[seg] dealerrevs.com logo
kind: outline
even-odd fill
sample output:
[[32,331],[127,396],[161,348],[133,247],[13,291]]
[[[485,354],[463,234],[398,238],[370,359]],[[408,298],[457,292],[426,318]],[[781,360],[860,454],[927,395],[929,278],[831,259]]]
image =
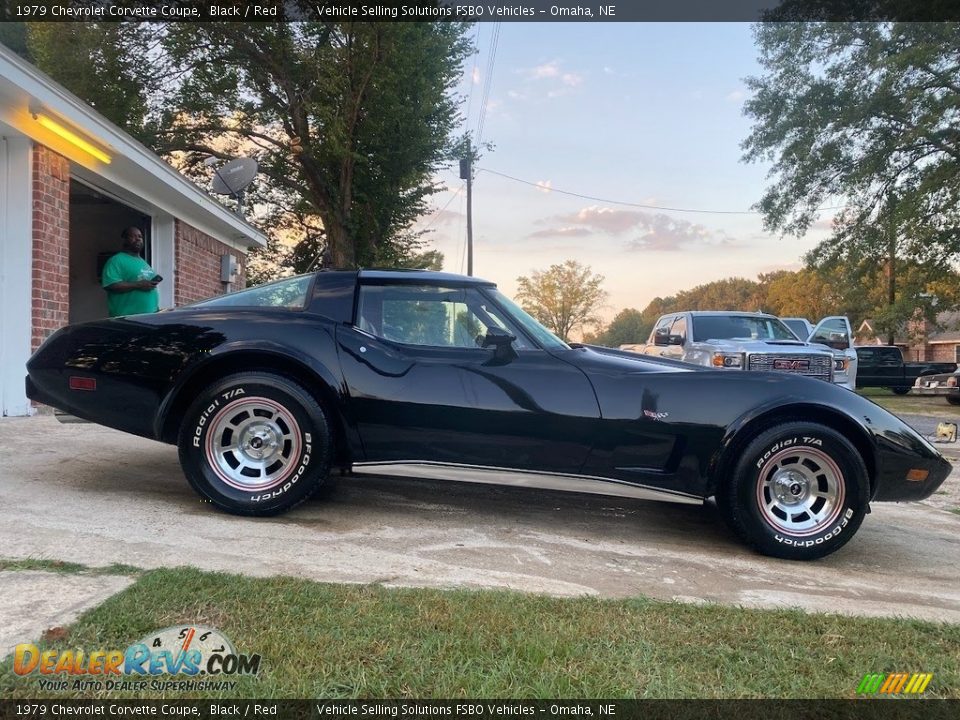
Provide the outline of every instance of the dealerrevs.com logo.
[[220,630],[196,625],[184,625],[165,628],[149,634],[124,649],[95,649],[41,650],[34,644],[18,644],[14,651],[14,672],[19,676],[37,675],[43,690],[169,690],[231,689],[237,684],[222,678],[256,675],[260,670],[261,655],[237,653],[231,641]]

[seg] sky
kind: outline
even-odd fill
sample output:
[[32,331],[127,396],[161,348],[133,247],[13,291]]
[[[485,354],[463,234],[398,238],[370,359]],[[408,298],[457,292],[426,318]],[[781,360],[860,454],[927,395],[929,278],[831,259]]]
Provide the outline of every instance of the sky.
[[[466,129],[496,146],[478,161],[473,189],[474,275],[495,281],[507,294],[514,295],[518,277],[574,258],[604,276],[609,298],[602,314],[608,320],[625,307],[642,309],[654,298],[731,276],[755,279],[759,273],[801,267],[801,256],[826,236],[830,213],[802,239],[764,232],[761,215],[681,212],[617,205],[610,200],[644,205],[718,211],[749,211],[764,192],[769,165],[741,163],[741,145],[752,125],[742,111],[748,92],[743,78],[761,73],[750,25],[737,23],[523,23],[501,23],[496,44],[494,23],[478,23],[472,31],[479,52],[468,62],[460,89],[465,99]],[[431,245],[445,254],[445,270],[465,273],[466,217],[465,190],[456,167],[436,178],[448,189],[433,196],[433,208],[418,224],[429,232]],[[590,200],[557,193],[556,189],[603,199]],[[490,83],[485,115],[483,90]],[[535,188],[502,175],[541,185]]]

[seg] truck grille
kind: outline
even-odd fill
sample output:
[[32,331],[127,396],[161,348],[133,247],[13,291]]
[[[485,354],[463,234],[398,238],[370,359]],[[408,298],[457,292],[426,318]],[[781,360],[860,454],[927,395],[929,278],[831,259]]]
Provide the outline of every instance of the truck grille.
[[764,371],[789,372],[832,382],[833,357],[829,355],[768,354],[757,353],[748,355],[748,370],[753,371]]

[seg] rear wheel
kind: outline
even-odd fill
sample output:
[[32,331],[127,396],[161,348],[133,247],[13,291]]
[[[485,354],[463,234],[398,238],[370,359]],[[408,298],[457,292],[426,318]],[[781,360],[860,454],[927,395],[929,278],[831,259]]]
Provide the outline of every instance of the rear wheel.
[[741,538],[765,554],[786,559],[810,560],[828,555],[843,546],[857,530],[865,514],[868,501],[868,478],[866,468],[857,450],[842,435],[827,427],[813,423],[793,422],[776,426],[762,433],[748,444],[736,465],[734,472],[718,497],[719,504],[728,522]]
[[960,395],[947,395],[946,398],[947,402],[952,405],[960,405]]
[[305,389],[281,376],[259,372],[230,375],[203,392],[188,410],[182,423],[178,443],[181,466],[192,487],[204,498],[228,512],[244,515],[270,515],[287,511],[308,498],[325,480],[329,471],[332,449],[330,426],[323,409]]
[[900,396],[905,395],[909,393],[911,388],[909,387],[893,387],[891,389],[893,393]]

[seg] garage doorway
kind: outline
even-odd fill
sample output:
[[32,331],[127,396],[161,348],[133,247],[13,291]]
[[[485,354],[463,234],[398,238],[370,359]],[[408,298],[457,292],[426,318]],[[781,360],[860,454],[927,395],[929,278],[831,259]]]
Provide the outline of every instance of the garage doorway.
[[69,320],[70,324],[108,317],[106,294],[100,284],[100,274],[107,259],[120,250],[122,242],[120,234],[125,227],[135,226],[141,229],[144,239],[144,258],[152,264],[151,217],[103,192],[72,177],[70,187],[70,251],[70,303]]

